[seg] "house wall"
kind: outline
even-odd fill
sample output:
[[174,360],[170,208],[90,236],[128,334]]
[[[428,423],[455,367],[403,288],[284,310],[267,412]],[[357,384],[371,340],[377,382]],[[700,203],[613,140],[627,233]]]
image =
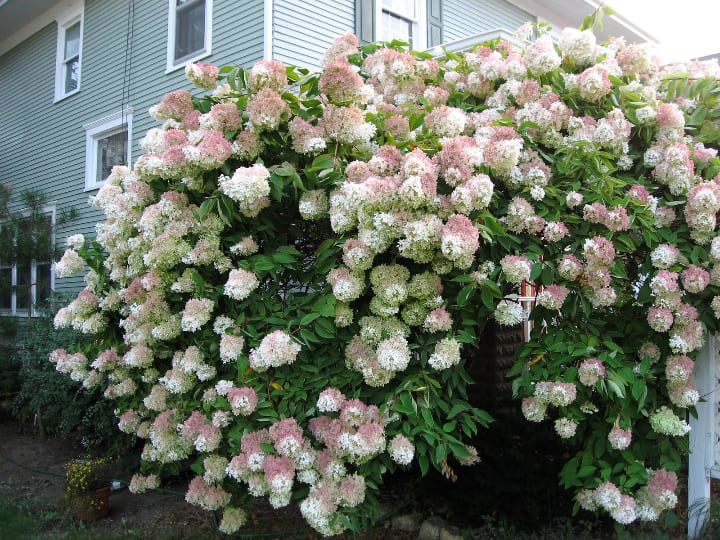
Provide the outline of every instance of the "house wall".
[[289,64],[319,69],[323,54],[337,36],[349,31],[354,31],[355,4],[354,0],[316,0],[312,2],[274,0],[273,5],[273,58]]
[[[0,57],[0,99],[4,105],[0,110],[0,181],[10,183],[17,194],[25,189],[42,189],[57,209],[74,207],[80,215],[75,222],[57,231],[59,240],[78,231],[92,237],[95,223],[103,217],[87,204],[87,198],[96,191],[85,191],[85,124],[117,112],[125,105],[133,108],[131,157],[134,161],[141,153],[139,142],[145,132],[157,124],[146,111],[167,92],[179,88],[192,89],[181,68],[166,73],[168,2],[135,2],[132,47],[128,55],[128,5],[124,2],[85,0],[80,91],[53,104],[57,24],[49,23]],[[273,0],[272,5],[272,57],[282,61],[318,69],[324,51],[339,34],[354,30],[355,0],[320,0],[313,2],[294,0]],[[212,54],[202,62],[250,66],[264,56],[265,0],[213,0]],[[502,0],[443,0],[444,38],[446,42],[500,27],[512,30],[531,18],[530,14]],[[78,277],[55,280],[55,289],[60,292],[76,290],[83,284]]]
[[[319,69],[322,55],[336,37],[348,31],[355,31],[355,0],[320,0],[312,2],[301,2],[297,0],[273,0],[272,5],[272,20],[273,36],[272,57],[285,63]],[[444,42],[449,42],[491,30],[503,28],[512,32],[528,20],[535,20],[534,16],[504,0],[443,0],[442,14]]]
[[[75,207],[80,217],[68,226],[57,230],[58,240],[78,232],[92,236],[96,224],[103,216],[87,204],[88,197],[97,191],[85,191],[85,155],[86,133],[83,125],[121,110],[123,104],[133,108],[131,157],[133,161],[141,154],[139,142],[147,130],[157,124],[147,112],[166,92],[180,88],[192,89],[182,68],[166,73],[168,2],[135,2],[132,48],[126,59],[128,32],[128,3],[99,0],[85,0],[80,91],[53,104],[57,29],[56,23],[49,24],[0,57],[0,147],[0,181],[12,184],[15,195],[26,189],[41,189],[58,209]],[[239,10],[237,0],[213,0],[212,54],[202,62],[250,66],[263,57],[263,0],[244,0]],[[59,292],[76,291],[83,285],[79,277],[55,279],[55,290]]]
[[533,15],[511,4],[505,0],[443,0],[443,34],[444,42],[450,42],[470,36],[499,28],[514,31],[527,21],[536,20]]

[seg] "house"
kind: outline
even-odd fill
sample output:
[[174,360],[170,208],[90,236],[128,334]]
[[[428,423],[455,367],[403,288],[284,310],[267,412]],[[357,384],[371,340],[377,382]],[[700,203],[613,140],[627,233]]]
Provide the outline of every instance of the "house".
[[[415,49],[429,49],[445,43],[457,49],[497,34],[500,28],[508,35],[528,20],[548,20],[558,28],[568,25],[577,26],[596,6],[593,1],[453,0],[183,0],[0,0],[0,139],[0,182],[11,185],[15,194],[28,189],[43,190],[50,202],[46,210],[51,221],[60,208],[74,207],[80,216],[71,225],[56,228],[57,241],[77,232],[92,236],[100,214],[85,202],[100,187],[113,165],[132,162],[141,152],[139,140],[156,123],[147,112],[167,91],[191,87],[184,74],[184,65],[192,61],[249,66],[264,58],[318,69],[321,56],[336,36],[352,30],[365,42],[398,38],[411,42]],[[76,292],[83,286],[80,278],[55,279],[51,264],[32,264],[21,268],[13,264],[0,269],[0,314],[25,314],[52,291]],[[647,36],[623,19],[614,16],[605,24],[605,32],[625,35],[632,41],[647,41]],[[29,283],[29,294],[17,292]],[[16,202],[13,210],[23,211]]]

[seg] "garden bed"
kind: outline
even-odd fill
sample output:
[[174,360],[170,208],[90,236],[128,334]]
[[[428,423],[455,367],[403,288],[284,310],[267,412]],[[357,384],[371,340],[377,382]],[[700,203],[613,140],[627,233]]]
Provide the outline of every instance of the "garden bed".
[[[38,436],[31,426],[0,422],[0,538],[107,539],[114,538],[159,539],[219,539],[228,537],[218,532],[213,514],[186,503],[183,496],[185,486],[181,483],[141,494],[132,494],[124,487],[111,493],[109,515],[95,522],[85,524],[73,516],[63,495],[65,462],[83,453],[82,446],[73,440]],[[684,537],[684,524],[680,522],[672,526],[634,526],[619,535],[607,523],[585,515],[573,520],[569,516],[549,515],[544,523],[522,523],[523,508],[528,508],[529,501],[518,500],[515,509],[487,507],[489,486],[471,485],[462,479],[452,488],[433,478],[420,484],[413,475],[391,477],[382,499],[383,519],[373,528],[357,536],[347,535],[340,538],[354,538],[358,540],[407,539],[419,537],[418,527],[430,516],[444,520],[456,538],[509,539],[617,538],[659,538],[678,539]],[[248,510],[248,524],[234,537],[247,538],[295,538],[318,539],[322,537],[306,524],[295,506],[275,511],[265,501]],[[21,530],[11,529],[15,524],[6,515],[18,509],[29,518],[20,524]],[[558,503],[550,497],[544,506],[549,510]],[[416,529],[408,532],[399,528],[414,523]],[[702,538],[712,538],[712,530]],[[681,519],[684,511],[679,509]]]
[[[85,525],[73,516],[63,495],[65,462],[83,453],[82,447],[70,439],[42,437],[15,423],[0,423],[0,499],[5,503],[13,503],[30,514],[37,530],[31,532],[39,538],[106,538],[111,537],[148,538],[228,538],[217,531],[212,513],[186,503],[184,499],[184,485],[165,486],[167,490],[155,490],[140,494],[132,494],[124,487],[111,493],[109,516]],[[236,536],[272,538],[321,538],[304,521],[295,506],[275,511],[263,502],[249,510],[248,525]],[[389,521],[355,538],[379,539],[388,537]],[[408,534],[397,530],[392,532],[392,538],[411,538]],[[7,524],[0,523],[0,538],[6,538],[10,531],[2,531]]]

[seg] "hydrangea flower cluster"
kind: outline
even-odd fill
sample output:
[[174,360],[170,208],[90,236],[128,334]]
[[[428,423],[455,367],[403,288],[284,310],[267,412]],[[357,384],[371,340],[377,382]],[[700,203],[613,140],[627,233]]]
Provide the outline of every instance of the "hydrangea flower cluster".
[[[55,367],[88,388],[98,386],[115,402],[121,430],[144,439],[144,475],[133,480],[136,492],[154,487],[160,473],[195,455],[202,470],[189,486],[187,501],[223,513],[221,530],[234,533],[247,519],[238,502],[244,494],[267,496],[274,507],[286,506],[303,483],[302,515],[325,536],[360,527],[358,506],[374,504],[365,492],[376,487],[386,466],[430,465],[452,478],[450,461],[471,464],[478,455],[462,441],[489,417],[467,402],[463,353],[473,347],[486,320],[513,327],[527,320],[532,333],[511,373],[524,416],[532,423],[550,419],[558,436],[581,445],[560,476],[566,486],[580,486],[578,501],[582,508],[607,511],[619,523],[653,519],[676,503],[674,472],[658,468],[678,452],[669,438],[687,436],[686,410],[697,402],[692,360],[703,343],[703,325],[717,331],[720,311],[720,244],[716,232],[720,185],[717,140],[689,114],[704,101],[676,82],[687,74],[717,84],[720,70],[710,62],[658,67],[645,47],[616,40],[600,45],[590,31],[565,30],[557,46],[544,34],[523,50],[501,40],[438,60],[400,48],[359,46],[354,35],[341,36],[326,53],[323,73],[306,75],[275,60],[229,71],[202,64],[188,65],[187,76],[201,91],[173,90],[149,111],[160,124],[142,138],[143,153],[132,167],[116,166],[91,203],[106,214],[93,243],[73,234],[56,266],[60,278],[89,268],[84,290],[55,316],[55,324],[96,336],[83,352],[53,351]],[[532,314],[518,297],[532,282],[537,286]],[[617,476],[628,449],[633,483]],[[605,468],[580,476],[577,471],[589,460]],[[419,429],[435,438],[434,447],[412,437]],[[450,412],[458,420],[444,424],[437,420]]]

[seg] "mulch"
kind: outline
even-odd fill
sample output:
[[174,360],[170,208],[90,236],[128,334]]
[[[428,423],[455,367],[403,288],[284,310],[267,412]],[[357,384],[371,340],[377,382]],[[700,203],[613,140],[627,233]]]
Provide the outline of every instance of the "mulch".
[[[143,538],[180,538],[187,536],[206,539],[229,538],[218,531],[212,513],[186,503],[184,499],[185,484],[163,486],[167,491],[155,490],[140,494],[131,494],[125,486],[111,493],[109,515],[94,522],[83,523],[74,516],[64,495],[64,467],[66,462],[85,453],[80,445],[72,440],[38,435],[28,426],[0,421],[0,494],[19,502],[31,500],[34,513],[40,516],[43,537],[52,538],[60,533],[79,528],[98,535],[109,536],[141,531]],[[276,510],[263,501],[248,509],[248,523],[237,536],[248,538],[260,537],[268,539],[301,538],[315,540],[323,538],[307,525],[295,505]],[[387,530],[388,523],[383,523],[359,535],[346,537],[358,540],[378,540],[386,538],[410,538],[407,532]]]

